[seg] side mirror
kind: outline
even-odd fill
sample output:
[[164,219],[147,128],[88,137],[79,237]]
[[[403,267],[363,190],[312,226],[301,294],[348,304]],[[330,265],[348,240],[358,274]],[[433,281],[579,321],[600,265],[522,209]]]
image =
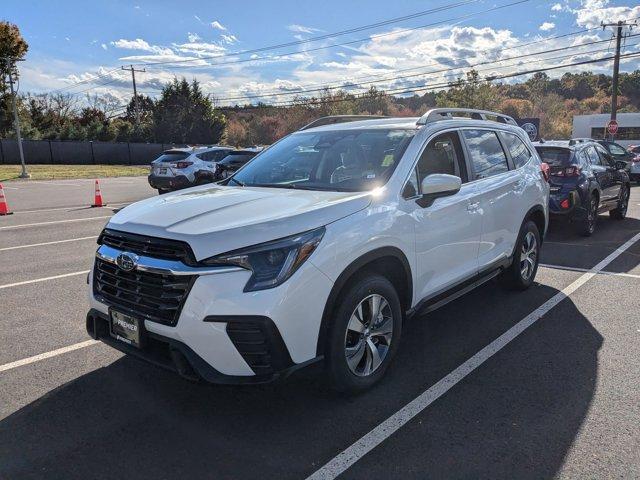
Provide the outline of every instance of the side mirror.
[[446,174],[431,174],[423,179],[421,185],[421,197],[416,202],[423,208],[430,206],[438,198],[453,195],[460,191],[461,187],[461,179],[457,176]]
[[626,162],[622,161],[616,161],[614,164],[615,169],[618,170],[623,170],[625,169],[627,165]]

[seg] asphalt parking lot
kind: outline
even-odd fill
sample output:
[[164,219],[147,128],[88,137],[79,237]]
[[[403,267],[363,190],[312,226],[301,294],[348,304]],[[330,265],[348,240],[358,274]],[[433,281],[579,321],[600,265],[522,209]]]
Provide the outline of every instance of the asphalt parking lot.
[[536,285],[523,293],[506,292],[491,282],[433,313],[407,322],[402,347],[385,379],[373,390],[355,397],[344,397],[327,390],[317,369],[294,375],[283,383],[236,387],[194,384],[89,340],[85,328],[87,286],[85,280],[96,248],[95,239],[116,208],[153,194],[144,177],[105,179],[100,185],[109,207],[92,209],[93,181],[83,180],[7,184],[4,189],[15,215],[0,219],[0,479],[117,478],[232,478],[352,478],[640,478],[640,187],[633,187],[628,218],[620,223],[600,215],[597,232],[590,238],[577,237],[570,229],[553,223],[546,239]]

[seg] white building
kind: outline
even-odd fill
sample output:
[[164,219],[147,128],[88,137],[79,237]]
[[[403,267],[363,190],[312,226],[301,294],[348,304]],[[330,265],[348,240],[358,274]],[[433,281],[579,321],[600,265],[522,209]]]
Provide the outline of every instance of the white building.
[[[573,117],[573,125],[572,138],[584,138],[603,139],[608,136],[606,133],[606,127],[610,119],[610,114],[595,114],[591,115],[579,115]],[[640,144],[640,113],[617,113],[617,120],[619,127],[614,139],[615,141],[624,146]]]

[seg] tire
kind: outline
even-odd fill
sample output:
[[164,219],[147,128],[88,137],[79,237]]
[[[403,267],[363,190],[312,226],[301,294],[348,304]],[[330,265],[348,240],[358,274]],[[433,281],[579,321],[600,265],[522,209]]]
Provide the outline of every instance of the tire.
[[501,274],[500,281],[505,288],[512,290],[527,290],[533,283],[537,272],[540,255],[540,248],[541,244],[539,231],[535,223],[530,220],[526,220],[522,226],[518,238],[511,265]]
[[630,195],[630,187],[627,185],[623,185],[621,190],[620,195],[618,202],[617,207],[609,212],[610,217],[617,220],[622,220],[626,217],[628,206],[629,199]]
[[598,215],[597,209],[599,204],[598,197],[595,193],[592,193],[590,197],[589,203],[585,217],[580,220],[577,224],[577,229],[580,234],[586,237],[591,236],[595,231],[597,223]]
[[158,195],[162,195],[171,192],[168,190],[162,189],[158,189]]
[[[392,283],[383,276],[374,273],[356,277],[339,298],[328,333],[325,348],[325,372],[332,388],[341,392],[356,393],[370,388],[382,378],[398,348],[402,329],[402,309],[398,295]],[[371,314],[376,308],[377,303],[379,315],[373,318]],[[370,328],[373,321],[374,328]]]

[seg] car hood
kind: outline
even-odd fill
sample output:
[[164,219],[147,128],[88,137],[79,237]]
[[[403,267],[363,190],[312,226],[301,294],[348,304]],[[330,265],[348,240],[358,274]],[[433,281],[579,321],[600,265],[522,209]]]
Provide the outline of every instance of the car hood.
[[292,235],[325,225],[352,214],[367,207],[371,200],[371,192],[334,192],[254,187],[232,187],[209,185],[188,189],[143,200],[123,208],[110,219],[107,228],[144,235],[181,240],[190,243],[197,260],[240,248]]

